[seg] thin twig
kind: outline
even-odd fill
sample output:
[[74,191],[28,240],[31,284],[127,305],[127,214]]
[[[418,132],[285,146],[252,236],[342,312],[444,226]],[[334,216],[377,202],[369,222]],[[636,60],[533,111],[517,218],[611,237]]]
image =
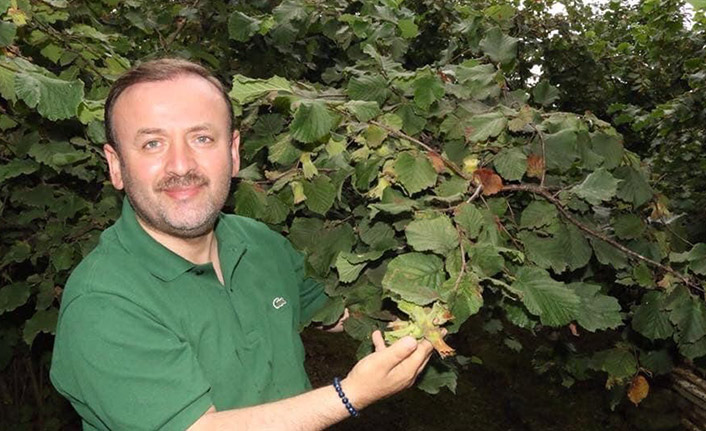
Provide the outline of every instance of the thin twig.
[[469,203],[473,201],[479,196],[481,192],[483,187],[482,183],[480,184],[479,184],[473,194],[468,198],[466,202]]
[[607,243],[629,256],[649,264],[673,275],[690,287],[700,292],[704,292],[704,288],[687,276],[682,274],[671,267],[663,264],[638,253],[632,250],[603,234],[593,230],[576,219],[570,213],[559,200],[543,187],[529,184],[521,184],[517,185],[507,185],[503,187],[502,192],[510,192],[523,191],[538,194],[554,205],[564,218],[584,232],[591,236]]
[[540,140],[542,153],[542,174],[540,182],[540,186],[543,187],[545,183],[546,171],[546,143],[543,135],[541,131],[533,124],[532,127],[536,133]]
[[377,121],[371,121],[371,123],[386,130],[387,132],[396,136],[414,143],[420,146],[429,152],[439,157],[449,169],[466,180],[471,180],[471,178],[466,174],[456,165],[451,161],[443,156],[436,150],[418,139],[406,134],[405,133],[394,129],[384,124]]
[[467,265],[463,243],[464,238],[458,226],[456,226],[457,233],[459,238],[460,252],[461,253],[462,265],[458,276],[455,282],[453,290],[454,296],[458,291],[461,280],[465,274],[467,269]]

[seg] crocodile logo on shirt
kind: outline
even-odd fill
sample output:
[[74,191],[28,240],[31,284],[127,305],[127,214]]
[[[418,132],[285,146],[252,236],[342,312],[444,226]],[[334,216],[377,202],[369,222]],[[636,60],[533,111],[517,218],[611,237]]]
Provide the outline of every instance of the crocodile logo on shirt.
[[279,309],[283,307],[283,306],[287,304],[287,301],[282,297],[276,297],[275,299],[274,297],[272,304],[275,309]]

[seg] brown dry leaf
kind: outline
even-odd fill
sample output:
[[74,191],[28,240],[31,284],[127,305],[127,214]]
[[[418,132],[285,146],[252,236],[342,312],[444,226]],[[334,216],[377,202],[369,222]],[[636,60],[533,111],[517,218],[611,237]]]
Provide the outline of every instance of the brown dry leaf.
[[493,170],[485,168],[479,168],[474,171],[473,178],[475,184],[482,184],[483,188],[482,191],[483,195],[488,196],[496,194],[502,190],[503,186],[502,178],[493,171]]
[[632,380],[629,386],[627,394],[628,398],[633,404],[637,406],[640,402],[646,398],[649,392],[649,384],[646,378],[641,375],[636,375]]
[[444,172],[445,168],[445,164],[443,160],[440,155],[434,152],[429,151],[428,153],[427,151],[427,156],[430,160],[431,161],[434,168],[437,173],[441,173]]
[[544,172],[545,166],[544,160],[541,156],[534,154],[529,154],[527,161],[528,162],[527,173],[528,177],[541,178]]

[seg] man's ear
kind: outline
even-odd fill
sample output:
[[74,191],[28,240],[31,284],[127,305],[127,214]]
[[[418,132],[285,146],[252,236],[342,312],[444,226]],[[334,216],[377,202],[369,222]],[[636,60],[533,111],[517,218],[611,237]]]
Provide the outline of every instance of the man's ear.
[[106,144],[103,146],[104,154],[108,164],[111,181],[113,185],[116,189],[121,190],[124,188],[120,159],[118,154],[116,150],[110,144]]
[[233,164],[232,165],[232,177],[235,177],[239,171],[240,167],[239,147],[240,143],[240,135],[238,130],[234,130],[232,137],[231,148],[231,155]]

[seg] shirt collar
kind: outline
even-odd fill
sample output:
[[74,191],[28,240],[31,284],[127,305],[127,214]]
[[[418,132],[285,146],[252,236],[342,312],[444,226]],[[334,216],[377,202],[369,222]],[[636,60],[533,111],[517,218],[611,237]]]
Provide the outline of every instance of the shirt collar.
[[[138,222],[134,210],[126,196],[123,201],[122,213],[115,225],[117,236],[123,247],[140,261],[151,274],[164,281],[172,281],[184,273],[193,269],[196,265],[173,252],[151,237]],[[247,247],[239,234],[226,223],[221,221],[225,216],[222,212],[216,222],[215,231],[218,245],[221,267],[225,274],[230,275],[239,262]]]
[[134,210],[128,200],[124,198],[121,216],[115,224],[116,232],[119,240],[123,247],[143,264],[147,270],[155,276],[165,281],[173,280],[185,272],[191,270],[195,265],[165,247],[150,236],[138,222]]

